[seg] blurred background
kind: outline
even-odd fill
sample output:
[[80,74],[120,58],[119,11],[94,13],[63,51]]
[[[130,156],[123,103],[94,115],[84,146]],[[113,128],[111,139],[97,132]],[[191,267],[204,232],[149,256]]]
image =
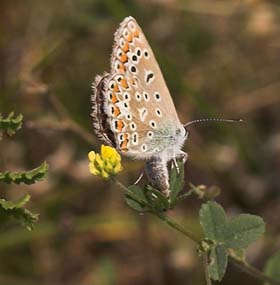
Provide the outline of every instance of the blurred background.
[[[280,167],[280,5],[278,1],[272,1],[149,0],[120,1],[86,0],[36,1],[0,0],[0,112],[5,116],[11,111],[24,114],[24,128],[13,137],[1,140],[0,171],[31,169],[47,159],[50,166],[49,178],[31,187],[1,184],[1,197],[15,199],[27,191],[32,197],[29,208],[41,216],[32,233],[16,225],[3,225],[0,232],[0,284],[10,285],[57,284],[139,285],[150,284],[205,284],[202,267],[193,243],[149,215],[139,215],[125,205],[123,195],[116,185],[89,174],[87,154],[90,150],[99,151],[100,143],[93,134],[91,123],[90,88],[94,76],[108,70],[114,32],[124,17],[131,15],[137,19],[154,51],[170,90],[182,122],[204,117],[243,118],[243,124],[222,124],[198,125],[190,127],[190,137],[184,148],[190,156],[185,166],[186,192],[189,183],[215,185],[221,188],[221,194],[217,199],[225,208],[229,216],[242,212],[261,215],[267,224],[267,235],[249,248],[247,258],[255,267],[262,268],[266,259],[280,247],[280,185],[279,181]],[[198,231],[197,216],[201,201],[194,197],[183,202],[169,214],[193,230]],[[132,184],[142,170],[143,162],[123,159],[124,170],[118,178],[126,185]],[[230,265],[222,284],[262,284]]]

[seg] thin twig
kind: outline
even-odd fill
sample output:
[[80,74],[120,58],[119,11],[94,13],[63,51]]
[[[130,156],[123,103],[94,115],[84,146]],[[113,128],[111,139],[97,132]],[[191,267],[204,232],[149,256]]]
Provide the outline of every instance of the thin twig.
[[195,234],[184,227],[176,222],[168,216],[162,213],[152,213],[154,214],[158,217],[163,221],[174,229],[175,229],[183,234],[189,238],[193,241],[197,243],[199,243],[201,239],[201,238],[195,235]]
[[256,268],[249,264],[245,261],[240,260],[235,257],[231,256],[230,257],[230,261],[234,264],[242,271],[255,278],[260,280],[264,282],[269,282],[267,283],[278,285],[280,284],[280,280],[275,280],[275,279],[268,276]]
[[209,274],[208,265],[208,256],[207,252],[204,252],[202,256],[204,270],[206,283],[207,285],[211,285],[212,284],[211,279]]
[[71,120],[61,121],[57,121],[51,120],[53,121],[27,121],[25,124],[26,127],[30,129],[34,129],[42,131],[68,131],[72,132],[78,136],[84,141],[91,145],[92,145],[96,144],[96,140],[93,134],[92,134],[75,122],[76,121]]

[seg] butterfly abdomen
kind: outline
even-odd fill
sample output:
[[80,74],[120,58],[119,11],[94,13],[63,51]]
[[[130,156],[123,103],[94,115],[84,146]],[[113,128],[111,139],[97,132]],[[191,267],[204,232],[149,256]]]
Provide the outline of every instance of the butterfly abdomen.
[[162,160],[161,157],[157,156],[152,156],[145,164],[145,172],[151,186],[158,190],[162,192],[168,197],[169,195],[169,177],[168,172],[167,165],[166,161]]

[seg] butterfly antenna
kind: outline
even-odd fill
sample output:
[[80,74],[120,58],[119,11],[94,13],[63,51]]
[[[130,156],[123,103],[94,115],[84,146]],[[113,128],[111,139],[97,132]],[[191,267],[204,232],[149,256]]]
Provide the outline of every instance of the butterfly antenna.
[[189,122],[184,125],[184,128],[188,127],[190,125],[198,123],[216,122],[223,122],[236,123],[240,123],[244,121],[241,119],[230,119],[214,118],[202,118],[204,119],[200,119],[194,120]]

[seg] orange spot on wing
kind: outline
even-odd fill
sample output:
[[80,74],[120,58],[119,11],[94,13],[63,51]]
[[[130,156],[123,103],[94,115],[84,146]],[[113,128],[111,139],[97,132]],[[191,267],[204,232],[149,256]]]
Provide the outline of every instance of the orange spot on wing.
[[118,132],[121,132],[124,126],[124,122],[122,120],[118,120],[117,123],[117,128],[116,128]]
[[114,94],[116,93],[112,93],[111,101],[112,103],[116,103],[119,102],[119,101],[116,95]]
[[121,81],[121,86],[124,88],[128,88],[128,84],[126,79],[125,81],[124,77]]
[[129,33],[126,38],[128,42],[132,42],[132,40],[133,38],[131,33]]
[[113,90],[115,92],[120,92],[119,87],[117,84],[115,84]]
[[117,70],[118,70],[119,73],[124,73],[125,71],[125,69],[124,64],[120,63]]
[[139,37],[139,31],[137,30],[136,29],[133,33],[134,38],[135,37]]
[[129,50],[129,46],[128,42],[125,42],[123,47],[122,48],[123,51],[126,52]]
[[123,52],[120,58],[120,61],[124,63],[125,62],[129,59],[128,58],[126,54],[124,53]]
[[116,106],[112,107],[114,108],[113,115],[114,117],[118,117],[116,116],[120,115],[121,111],[120,113],[120,108]]
[[128,149],[127,146],[129,141],[128,136],[128,134],[124,134],[124,138],[120,145],[121,150],[125,152],[129,150]]

